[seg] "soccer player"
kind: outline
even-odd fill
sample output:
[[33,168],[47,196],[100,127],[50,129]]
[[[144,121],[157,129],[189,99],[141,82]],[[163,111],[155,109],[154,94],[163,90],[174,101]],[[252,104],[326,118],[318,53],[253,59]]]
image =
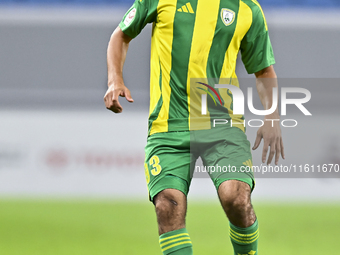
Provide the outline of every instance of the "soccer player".
[[[151,45],[151,60],[149,134],[146,147],[145,170],[150,200],[155,204],[159,231],[159,243],[163,254],[180,255],[192,254],[192,244],[185,225],[188,192],[196,159],[200,156],[205,166],[232,166],[238,170],[236,174],[231,172],[209,173],[216,188],[222,206],[229,220],[231,241],[233,245],[235,255],[257,255],[259,231],[258,222],[251,203],[251,193],[254,187],[254,177],[252,172],[240,172],[241,167],[253,165],[250,146],[244,131],[243,116],[233,115],[233,98],[229,90],[218,89],[214,86],[222,80],[229,80],[231,84],[237,86],[235,70],[238,52],[241,51],[242,59],[248,73],[254,73],[256,77],[256,85],[262,104],[266,110],[272,106],[272,89],[277,87],[276,76],[273,66],[275,62],[264,15],[259,3],[255,0],[136,0],[112,35],[108,47],[108,89],[104,97],[106,108],[116,113],[121,113],[123,109],[118,99],[120,95],[128,101],[133,102],[129,89],[125,86],[122,74],[125,59],[130,41],[140,33],[147,23],[153,23]],[[274,158],[277,165],[280,155],[284,156],[280,127],[278,122],[265,121],[264,125],[259,129],[253,149],[258,148],[263,138],[264,142],[262,157],[263,162],[271,163]],[[207,101],[208,110],[201,120],[196,123],[197,111],[196,98],[201,96],[198,91],[203,90],[211,96]],[[212,117],[222,114],[226,120],[242,123],[234,126],[221,125],[213,128]],[[280,119],[277,109],[274,113],[267,115],[264,119]]]

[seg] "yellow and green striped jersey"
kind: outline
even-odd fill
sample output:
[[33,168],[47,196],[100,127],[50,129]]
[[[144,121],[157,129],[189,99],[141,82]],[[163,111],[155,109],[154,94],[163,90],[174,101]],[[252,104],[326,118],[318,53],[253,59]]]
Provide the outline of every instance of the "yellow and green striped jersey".
[[[153,23],[151,46],[150,104],[149,127],[149,135],[160,132],[182,131],[191,130],[190,123],[190,83],[193,78],[210,79],[217,81],[222,78],[231,79],[237,79],[235,72],[237,55],[241,50],[242,60],[248,73],[255,73],[275,63],[273,52],[268,33],[267,24],[262,10],[257,0],[136,0],[119,25],[123,32],[132,38],[136,37],[147,23]],[[244,119],[241,115],[232,116],[232,95],[228,93],[221,93],[220,107],[226,108],[222,111],[231,119]],[[233,85],[238,86],[237,82]],[[214,86],[213,82],[210,86]]]

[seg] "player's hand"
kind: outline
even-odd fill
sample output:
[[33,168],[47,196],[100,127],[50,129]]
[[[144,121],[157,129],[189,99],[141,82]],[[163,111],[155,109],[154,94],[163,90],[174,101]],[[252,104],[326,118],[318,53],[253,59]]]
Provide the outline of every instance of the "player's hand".
[[275,154],[275,164],[278,165],[280,154],[284,160],[285,159],[284,150],[281,133],[280,124],[280,123],[276,121],[275,120],[273,124],[272,121],[265,121],[265,124],[261,127],[259,128],[255,142],[255,143],[252,149],[255,150],[259,147],[260,144],[262,139],[264,140],[264,144],[262,154],[262,162],[265,163],[266,161],[267,156],[269,148],[270,146],[270,151],[268,157],[267,164],[271,163],[274,156]]
[[129,89],[123,84],[121,85],[110,85],[104,97],[104,100],[106,108],[116,113],[121,113],[123,110],[123,108],[119,102],[119,96],[121,97],[125,97],[127,101],[132,103],[134,101],[131,96]]

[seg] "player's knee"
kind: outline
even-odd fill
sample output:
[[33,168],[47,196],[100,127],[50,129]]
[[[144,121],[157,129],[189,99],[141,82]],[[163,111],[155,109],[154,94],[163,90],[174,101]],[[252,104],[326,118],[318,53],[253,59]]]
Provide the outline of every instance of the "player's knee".
[[159,216],[173,214],[171,213],[175,211],[174,208],[176,205],[176,201],[172,201],[172,200],[165,198],[161,198],[163,199],[157,199],[155,203],[155,207],[157,215]]
[[226,203],[227,205],[227,211],[235,212],[240,213],[246,211],[251,207],[251,203],[247,196],[241,195],[240,195],[236,197],[232,196],[229,198],[228,198]]
[[249,185],[244,183],[231,183],[231,185],[230,185],[226,183],[224,188],[222,186],[223,191],[220,192],[220,199],[224,208],[227,213],[232,211],[233,212],[239,212],[244,211],[251,207],[250,190]]
[[181,214],[183,211],[185,214],[186,203],[186,199],[183,193],[179,191],[170,189],[166,189],[168,190],[164,190],[155,196],[154,202],[156,210],[157,215],[164,215],[164,214],[169,216]]

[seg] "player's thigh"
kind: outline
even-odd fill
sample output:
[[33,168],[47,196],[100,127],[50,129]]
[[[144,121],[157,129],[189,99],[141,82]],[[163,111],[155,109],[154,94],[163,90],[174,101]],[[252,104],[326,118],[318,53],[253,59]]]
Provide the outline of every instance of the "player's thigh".
[[190,136],[189,132],[169,132],[167,133],[158,133],[151,135],[148,139],[145,149],[145,172],[148,188],[150,198],[151,202],[158,193],[166,189],[174,189],[180,191],[185,195],[187,195],[191,181],[192,175],[191,176],[193,164],[195,160],[193,156],[190,152]]
[[252,159],[250,142],[248,140],[245,133],[237,127],[232,127],[218,130],[214,132],[208,131],[206,135],[204,135],[205,138],[210,140],[206,143],[211,145],[205,147],[201,155],[202,160],[217,190],[222,183],[229,180],[237,180],[249,184],[252,191],[255,184],[252,169]]

